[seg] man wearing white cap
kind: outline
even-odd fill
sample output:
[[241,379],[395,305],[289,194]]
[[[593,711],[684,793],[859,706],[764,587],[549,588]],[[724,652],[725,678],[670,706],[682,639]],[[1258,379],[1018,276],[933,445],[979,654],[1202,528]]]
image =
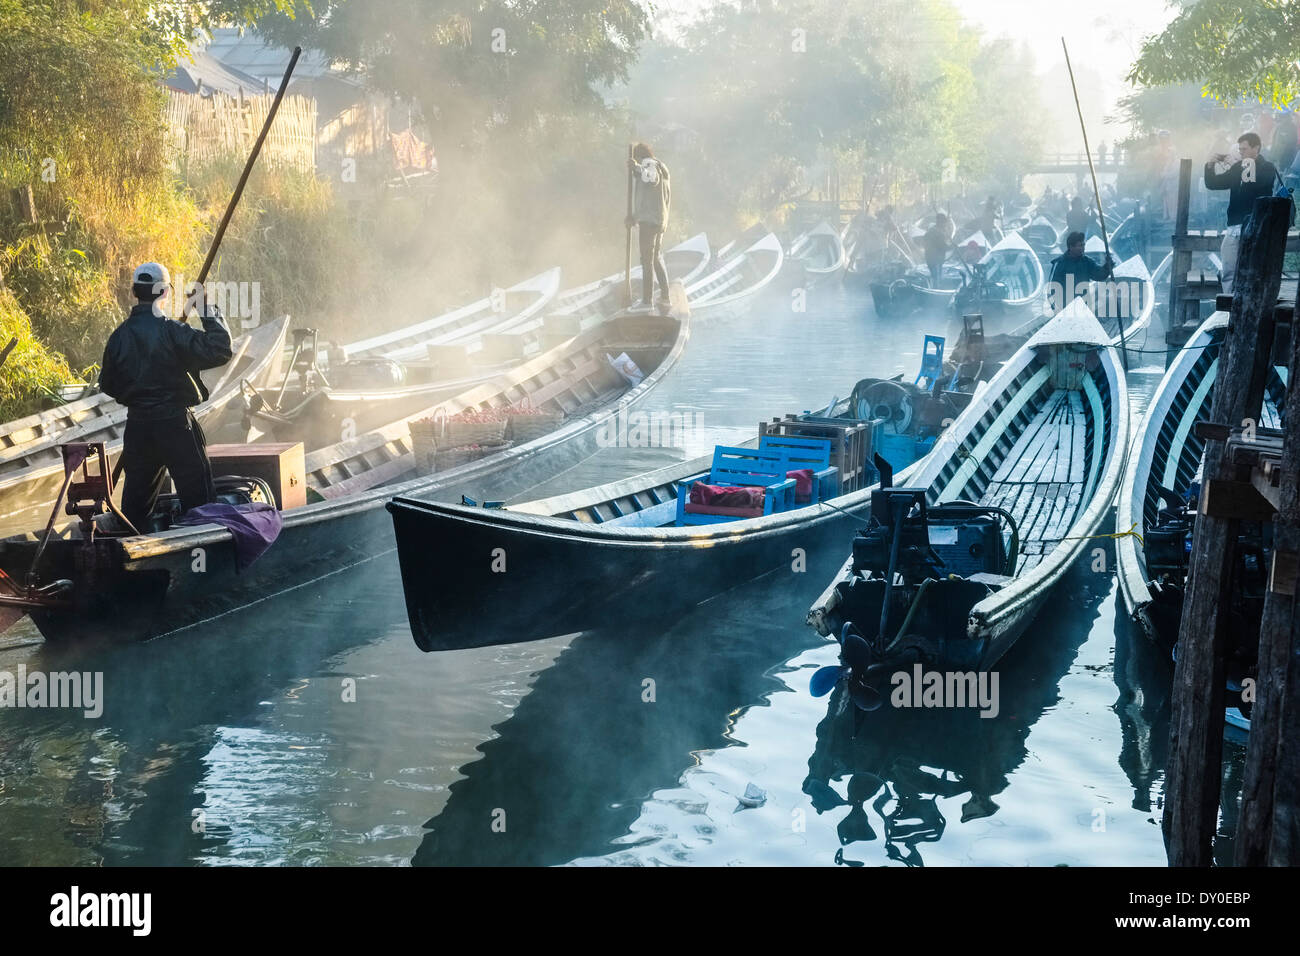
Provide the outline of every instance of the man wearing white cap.
[[128,408],[123,451],[125,485],[122,498],[122,511],[138,531],[145,532],[166,475],[170,474],[185,511],[213,501],[215,494],[204,434],[189,408],[209,398],[199,372],[226,364],[232,357],[230,332],[215,306],[207,306],[200,286],[196,293],[201,310],[202,331],[189,325],[184,314],[178,322],[168,318],[162,308],[172,284],[165,266],[150,261],[135,269],[132,291],[138,300],[126,319],[109,337],[101,366],[100,389]]

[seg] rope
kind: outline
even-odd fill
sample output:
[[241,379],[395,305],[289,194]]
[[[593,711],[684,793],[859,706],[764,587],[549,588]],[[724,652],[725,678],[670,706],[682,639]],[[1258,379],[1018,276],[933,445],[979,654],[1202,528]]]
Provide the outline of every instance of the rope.
[[1139,526],[1135,522],[1129,530],[1111,533],[1080,536],[1074,536],[1052,539],[1039,539],[1044,542],[1058,542],[1068,540],[1082,540],[1108,538],[1117,539],[1130,536],[1136,538],[1140,544],[1144,545],[1142,537],[1135,529]]

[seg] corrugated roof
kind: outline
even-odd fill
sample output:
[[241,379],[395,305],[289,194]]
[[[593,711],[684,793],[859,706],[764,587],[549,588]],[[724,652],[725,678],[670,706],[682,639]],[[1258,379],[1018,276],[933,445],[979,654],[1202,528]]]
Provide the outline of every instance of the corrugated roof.
[[[227,67],[276,86],[288,65],[292,50],[283,47],[270,45],[256,30],[228,28],[213,28],[211,41],[205,46],[205,52]],[[355,82],[350,78],[331,68],[323,53],[312,50],[304,50],[295,69],[294,79],[301,81],[327,77],[346,82]]]

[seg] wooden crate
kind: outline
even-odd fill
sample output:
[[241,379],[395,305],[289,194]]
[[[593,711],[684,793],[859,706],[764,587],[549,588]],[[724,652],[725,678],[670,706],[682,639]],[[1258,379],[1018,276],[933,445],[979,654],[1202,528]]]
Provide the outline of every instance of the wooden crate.
[[207,446],[207,455],[211,464],[213,476],[232,475],[265,479],[275,495],[276,506],[280,511],[306,505],[306,494],[304,445],[300,442],[290,443],[211,444]]
[[841,493],[854,491],[866,486],[871,473],[867,467],[872,445],[868,423],[845,420],[825,419],[802,420],[792,414],[783,418],[759,423],[759,436],[804,437],[829,439],[831,443],[830,463],[839,471]]

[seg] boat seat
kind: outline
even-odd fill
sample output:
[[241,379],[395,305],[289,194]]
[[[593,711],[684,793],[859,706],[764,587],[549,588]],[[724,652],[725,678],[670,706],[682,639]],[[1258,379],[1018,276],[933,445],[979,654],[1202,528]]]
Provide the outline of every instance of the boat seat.
[[[786,476],[789,461],[784,455],[747,448],[716,446],[710,472],[706,475],[697,475],[682,481],[678,487],[676,523],[680,525],[706,524],[784,511],[793,507],[796,482]],[[761,487],[765,489],[763,510],[692,504],[689,496],[693,485],[701,481],[711,485],[730,487]]]
[[806,501],[797,499],[797,504],[815,504],[837,496],[840,492],[840,477],[838,468],[829,464],[833,446],[830,439],[813,437],[765,435],[760,438],[759,452],[771,451],[780,454],[787,460],[786,472],[809,468],[814,472],[810,499]]

